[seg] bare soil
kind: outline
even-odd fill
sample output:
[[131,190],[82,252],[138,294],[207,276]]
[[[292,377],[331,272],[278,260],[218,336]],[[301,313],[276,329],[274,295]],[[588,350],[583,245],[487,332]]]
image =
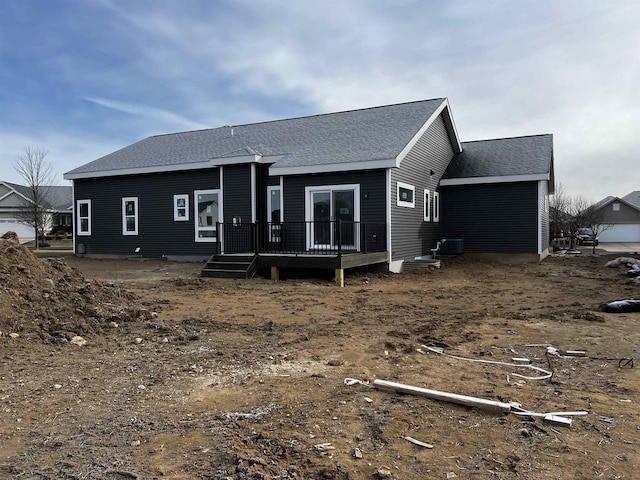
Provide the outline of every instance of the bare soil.
[[[611,314],[601,311],[602,303],[640,296],[640,285],[625,278],[624,269],[604,268],[610,256],[549,257],[539,264],[501,265],[463,259],[445,260],[441,268],[398,275],[350,274],[341,290],[327,278],[227,280],[198,278],[200,265],[154,261],[38,260],[21,247],[0,243],[0,418],[0,478],[35,479],[426,479],[634,479],[640,466],[639,313]],[[497,401],[513,401],[534,412],[586,410],[586,416],[575,416],[570,428],[547,423],[538,417],[498,413],[374,389],[371,384],[376,378]],[[528,357],[534,366],[553,371],[552,379],[525,380],[513,374],[533,375],[532,370],[453,359],[426,350],[422,345],[443,347],[445,353],[466,358],[510,362],[515,357]],[[586,351],[586,357],[547,356],[546,347]],[[636,357],[635,369],[618,365],[617,358]],[[402,438],[410,437],[434,446],[428,449]],[[345,385],[346,377],[368,382]]]

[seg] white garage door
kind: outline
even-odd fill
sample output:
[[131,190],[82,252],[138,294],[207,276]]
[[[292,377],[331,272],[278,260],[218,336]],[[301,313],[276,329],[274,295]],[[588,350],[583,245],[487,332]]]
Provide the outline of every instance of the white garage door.
[[0,220],[0,236],[9,231],[15,232],[18,236],[21,242],[29,241],[35,238],[33,229],[29,227],[13,221],[4,220]]
[[640,242],[640,224],[618,224],[603,232],[599,236],[599,242]]

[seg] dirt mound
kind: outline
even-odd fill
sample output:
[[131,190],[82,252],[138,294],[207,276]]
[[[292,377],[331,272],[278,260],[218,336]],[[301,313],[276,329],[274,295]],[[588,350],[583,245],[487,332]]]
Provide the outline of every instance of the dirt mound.
[[9,231],[4,234],[0,238],[10,241],[14,243],[19,243],[19,239],[18,235],[14,232],[13,231]]
[[17,334],[21,337],[40,339],[45,342],[66,341],[77,335],[89,335],[97,333],[106,327],[116,326],[111,322],[120,323],[151,316],[151,311],[132,304],[132,294],[115,285],[87,280],[79,271],[59,260],[39,260],[26,248],[8,239],[0,239],[0,331],[2,335]]

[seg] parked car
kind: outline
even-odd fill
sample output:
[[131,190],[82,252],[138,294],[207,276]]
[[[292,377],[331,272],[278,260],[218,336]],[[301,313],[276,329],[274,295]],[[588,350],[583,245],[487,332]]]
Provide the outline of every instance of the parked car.
[[591,245],[598,246],[599,240],[595,233],[591,229],[587,228],[579,228],[576,233],[576,241],[578,245]]

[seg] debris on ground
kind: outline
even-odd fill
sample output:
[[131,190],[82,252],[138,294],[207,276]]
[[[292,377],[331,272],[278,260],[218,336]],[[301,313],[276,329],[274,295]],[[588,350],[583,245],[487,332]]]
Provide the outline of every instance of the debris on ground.
[[152,313],[135,302],[132,294],[120,286],[86,279],[81,272],[67,265],[59,259],[39,259],[25,246],[3,238],[0,242],[0,330],[19,334],[21,338],[36,339],[45,342],[72,341],[78,345],[87,343],[85,339],[79,340],[80,336],[95,334],[110,326],[111,322],[121,323],[147,317]]

